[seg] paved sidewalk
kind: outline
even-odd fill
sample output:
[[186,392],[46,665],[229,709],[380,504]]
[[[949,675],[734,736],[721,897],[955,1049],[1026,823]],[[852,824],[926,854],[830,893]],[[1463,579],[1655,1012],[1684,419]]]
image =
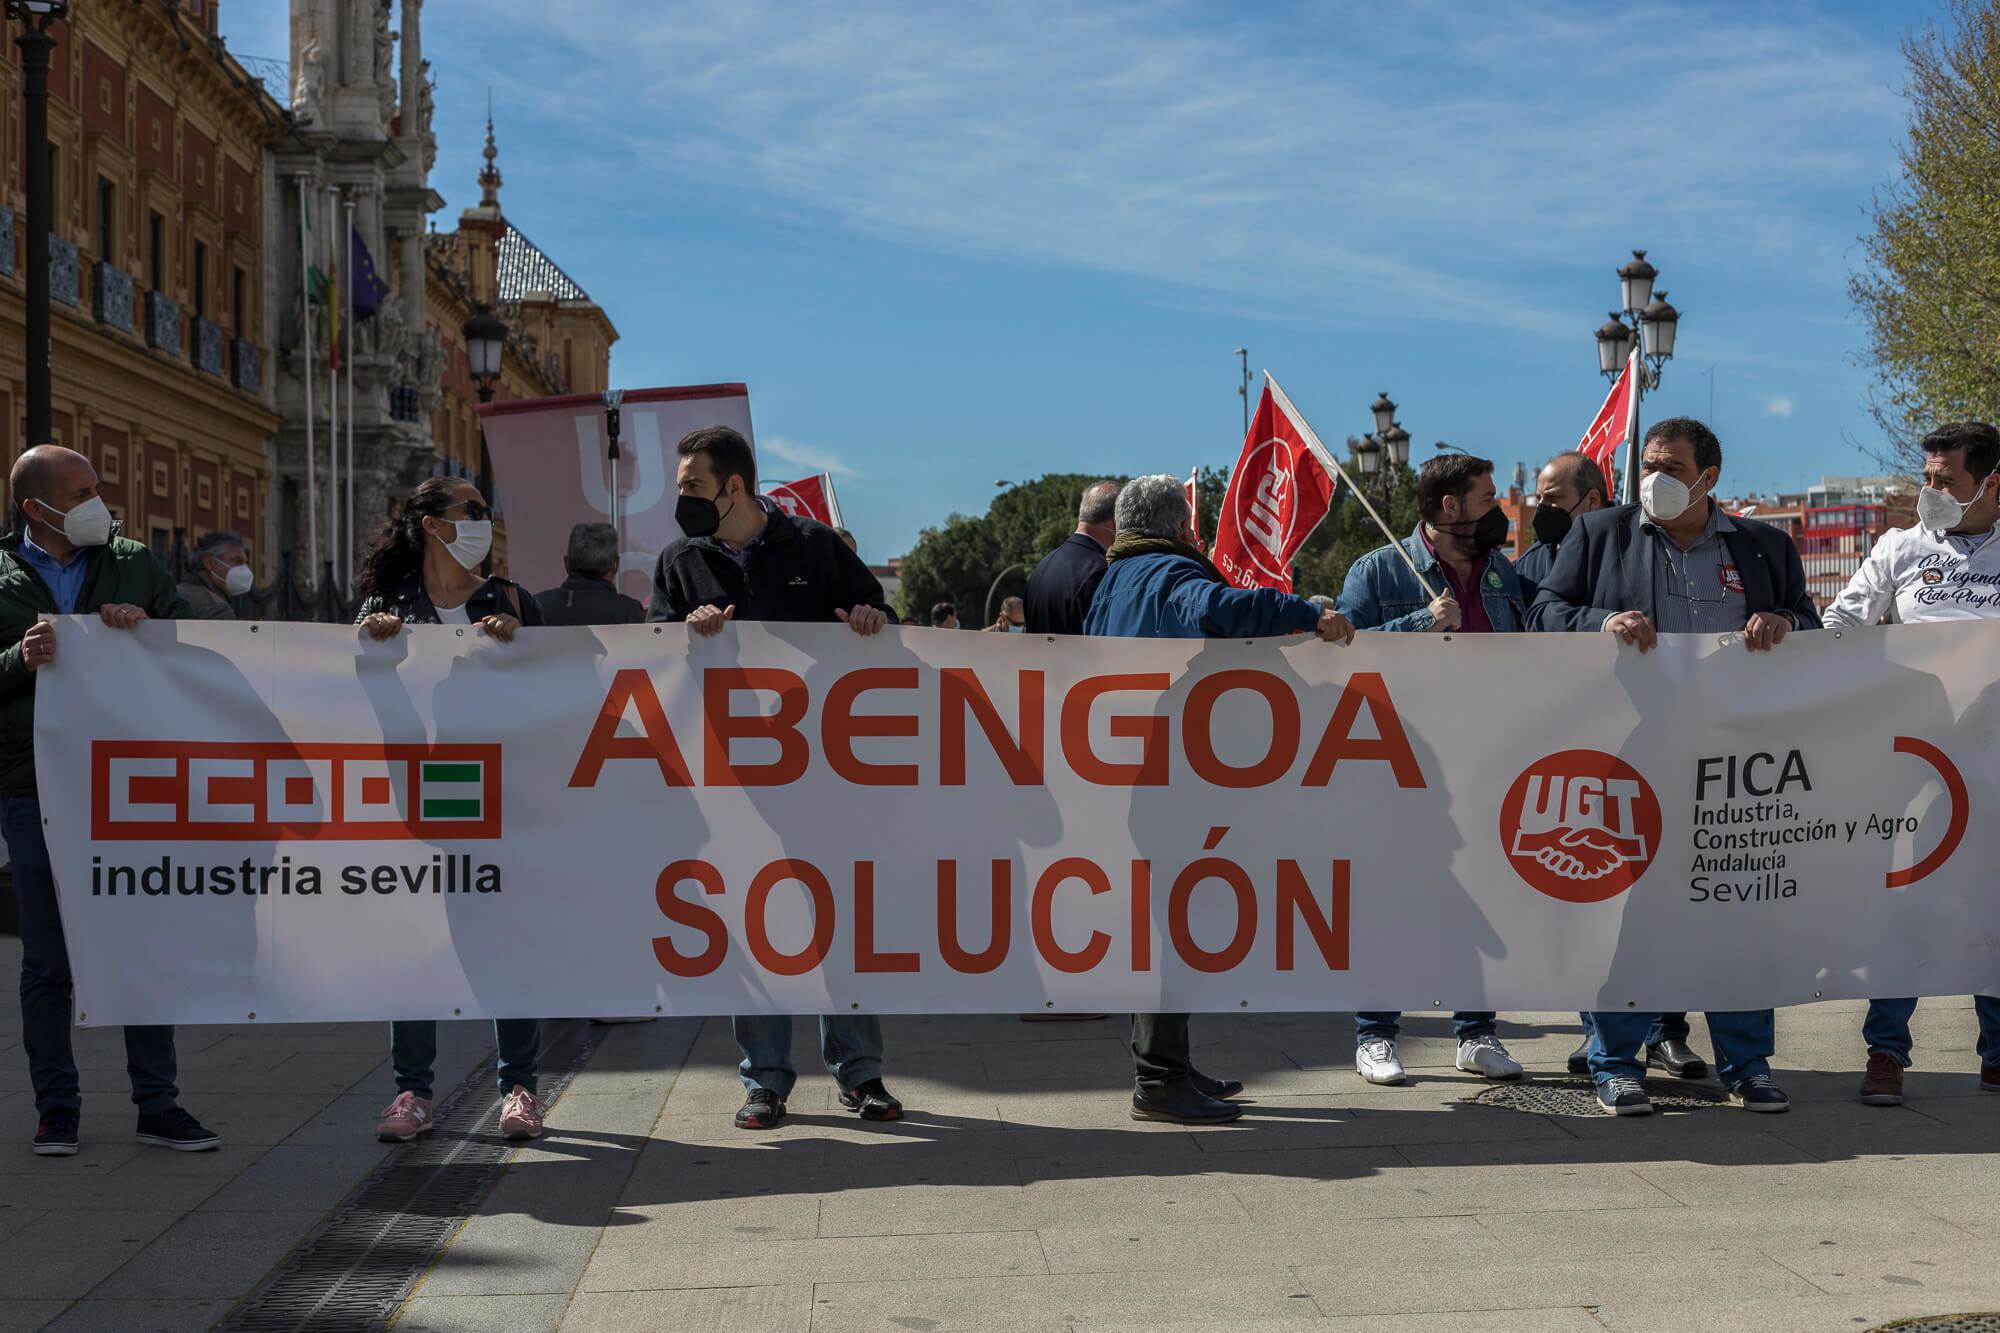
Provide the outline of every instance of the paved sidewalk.
[[[595,1054],[552,1111],[550,1137],[522,1151],[402,1307],[398,1329],[902,1330],[906,1331],[1371,1330],[1857,1330],[1910,1314],[2000,1308],[2000,1248],[1989,1222],[2000,1183],[2000,1098],[1975,1090],[1969,1002],[1928,1001],[1917,1017],[1920,1062],[1903,1109],[1856,1104],[1859,1004],[1781,1011],[1779,1072],[1796,1108],[1776,1118],[1721,1107],[1636,1121],[1511,1111],[1473,1101],[1487,1086],[1455,1071],[1442,1017],[1412,1018],[1404,1036],[1409,1085],[1372,1089],[1353,1076],[1346,1015],[1219,1015],[1195,1021],[1203,1067],[1246,1079],[1255,1102],[1239,1125],[1199,1131],[1133,1123],[1124,1111],[1130,1069],[1122,1020],[1030,1025],[1011,1017],[889,1019],[889,1084],[912,1108],[902,1124],[866,1127],[836,1106],[823,1073],[804,1077],[784,1129],[750,1135],[729,1124],[740,1097],[726,1021],[671,1021],[601,1030]],[[82,1155],[38,1160],[26,1151],[34,1119],[14,1006],[0,1021],[0,1329],[200,1329],[227,1315],[391,1153],[370,1132],[391,1091],[383,1025],[187,1028],[180,1037],[185,1102],[228,1139],[218,1154],[177,1155],[134,1145],[117,1032],[78,1032],[86,1092]],[[1502,1033],[1541,1081],[1557,1080],[1577,1035],[1573,1015],[1526,1015]],[[491,1054],[486,1024],[443,1024],[440,1094]],[[812,1025],[799,1024],[798,1060],[811,1070]],[[19,945],[0,938],[0,971],[13,975]]]
[[[1136,1333],[1140,1330],[1575,1330],[1855,1330],[1911,1314],[2000,1308],[2000,1245],[1990,1221],[2000,1186],[2000,1098],[1977,1091],[1969,1001],[1929,1001],[1918,1013],[1919,1060],[1903,1109],[1857,1104],[1860,1004],[1828,1004],[1779,1014],[1780,1075],[1796,1104],[1784,1117],[1718,1107],[1638,1121],[1525,1113],[1470,1102],[1486,1086],[1453,1070],[1445,1019],[1425,1016],[1406,1028],[1407,1087],[1374,1089],[1354,1077],[1346,1015],[1210,1016],[1195,1023],[1202,1066],[1245,1079],[1256,1101],[1240,1125],[1196,1132],[1130,1121],[1124,1023],[1025,1024],[1012,1017],[890,1019],[888,1083],[912,1108],[902,1124],[866,1127],[835,1104],[823,1073],[804,1077],[783,1129],[751,1135],[729,1124],[740,1098],[726,1020],[617,1028],[552,1112],[550,1139],[525,1151],[404,1307],[398,1329],[874,1330]],[[1557,1078],[1577,1035],[1573,1014],[1503,1024],[1503,1035],[1541,1078]],[[798,1061],[809,1070],[812,1027],[799,1024]]]

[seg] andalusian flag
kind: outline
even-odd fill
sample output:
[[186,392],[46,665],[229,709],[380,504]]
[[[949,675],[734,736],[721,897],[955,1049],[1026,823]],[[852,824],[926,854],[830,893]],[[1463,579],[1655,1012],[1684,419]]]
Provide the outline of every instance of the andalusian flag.
[[480,760],[425,761],[420,763],[420,817],[425,821],[453,820],[478,821],[484,817],[485,781],[484,762]]

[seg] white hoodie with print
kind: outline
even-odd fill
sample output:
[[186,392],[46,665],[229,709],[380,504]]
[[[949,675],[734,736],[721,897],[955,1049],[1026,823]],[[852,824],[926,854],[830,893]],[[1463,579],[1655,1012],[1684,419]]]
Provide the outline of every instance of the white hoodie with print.
[[1948,536],[1920,525],[1885,532],[1846,587],[1821,616],[1826,627],[1875,625],[1891,605],[1900,624],[2000,617],[2000,529],[1967,536]]

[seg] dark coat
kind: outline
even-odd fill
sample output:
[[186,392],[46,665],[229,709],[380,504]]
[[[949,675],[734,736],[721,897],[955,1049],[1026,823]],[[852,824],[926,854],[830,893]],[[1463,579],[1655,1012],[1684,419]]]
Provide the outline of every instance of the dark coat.
[[645,609],[639,601],[616,590],[603,579],[589,576],[569,575],[559,587],[537,594],[535,598],[546,626],[591,626],[641,623],[645,618]]
[[[1638,504],[1599,510],[1579,518],[1563,541],[1529,615],[1533,630],[1598,632],[1612,615],[1625,610],[1641,611],[1657,623],[1655,600],[1655,544],[1663,538]],[[1805,582],[1801,559],[1791,539],[1782,530],[1753,519],[1731,516],[1732,531],[1721,534],[1743,581],[1747,615],[1773,611],[1787,616],[1798,629],[1818,629],[1821,621]]]
[[1552,568],[1559,547],[1538,541],[1512,563],[1520,583],[1524,602],[1531,608],[1538,594],[1540,585],[1547,577]]
[[1074,532],[1039,562],[1029,578],[1025,601],[1025,625],[1027,633],[1040,634],[1082,635],[1091,594],[1106,572],[1106,549],[1093,538],[1081,532]]
[[717,538],[680,538],[659,555],[647,620],[654,622],[681,622],[701,606],[734,607],[736,620],[788,622],[838,621],[837,611],[850,611],[858,605],[874,606],[895,618],[874,575],[829,525],[771,510],[762,539],[751,554],[747,571]]
[[[0,797],[32,797],[37,791],[34,758],[34,706],[36,674],[25,665],[20,640],[39,618],[59,614],[51,588],[20,553],[20,532],[0,537],[0,644],[6,645],[0,653]],[[164,567],[148,547],[119,535],[117,526],[108,544],[85,552],[87,566],[75,613],[91,613],[110,603],[140,606],[151,619],[189,619],[193,614]]]
[[[523,626],[541,626],[544,622],[536,601],[519,585],[498,575],[487,578],[472,594],[465,606],[469,621],[475,624],[489,616],[499,614],[515,616]],[[435,606],[418,578],[387,592],[378,591],[365,599],[357,612],[356,623],[377,612],[396,615],[407,624],[442,624]]]

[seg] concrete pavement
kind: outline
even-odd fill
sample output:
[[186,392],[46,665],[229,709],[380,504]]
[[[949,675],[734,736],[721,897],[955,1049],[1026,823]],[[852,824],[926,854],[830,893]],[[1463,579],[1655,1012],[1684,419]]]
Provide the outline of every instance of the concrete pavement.
[[[397,1328],[785,1330],[1266,1330],[1860,1330],[1899,1316],[2000,1307],[2000,1248],[1989,1222],[2000,1185],[2000,1097],[1975,1090],[1969,1002],[1927,1001],[1905,1108],[1858,1105],[1858,1004],[1780,1011],[1779,1073],[1796,1106],[1777,1118],[1722,1107],[1635,1121],[1505,1110],[1476,1100],[1488,1086],[1454,1071],[1443,1017],[1412,1018],[1404,1036],[1409,1085],[1373,1089],[1353,1075],[1346,1015],[1220,1015],[1196,1020],[1203,1067],[1244,1078],[1255,1101],[1239,1125],[1195,1132],[1127,1119],[1124,1023],[1025,1024],[1012,1017],[889,1019],[889,1083],[911,1108],[902,1124],[865,1126],[833,1102],[830,1080],[811,1066],[812,1025],[798,1024],[801,1083],[783,1129],[750,1135],[729,1124],[740,1098],[726,1020],[610,1028],[550,1115],[550,1137],[517,1152],[497,1184],[418,1277]],[[382,1025],[184,1029],[181,1079],[186,1105],[229,1138],[221,1153],[182,1156],[133,1145],[117,1033],[78,1033],[87,1091],[82,1155],[38,1160],[16,1011],[4,1006],[0,1038],[0,1328],[200,1329],[228,1315],[390,1154],[369,1132],[391,1090]],[[1539,1079],[1555,1080],[1577,1035],[1573,1015],[1523,1015],[1502,1033]],[[491,1054],[484,1024],[444,1024],[443,1089]],[[2,940],[0,970],[17,965],[16,942]]]

